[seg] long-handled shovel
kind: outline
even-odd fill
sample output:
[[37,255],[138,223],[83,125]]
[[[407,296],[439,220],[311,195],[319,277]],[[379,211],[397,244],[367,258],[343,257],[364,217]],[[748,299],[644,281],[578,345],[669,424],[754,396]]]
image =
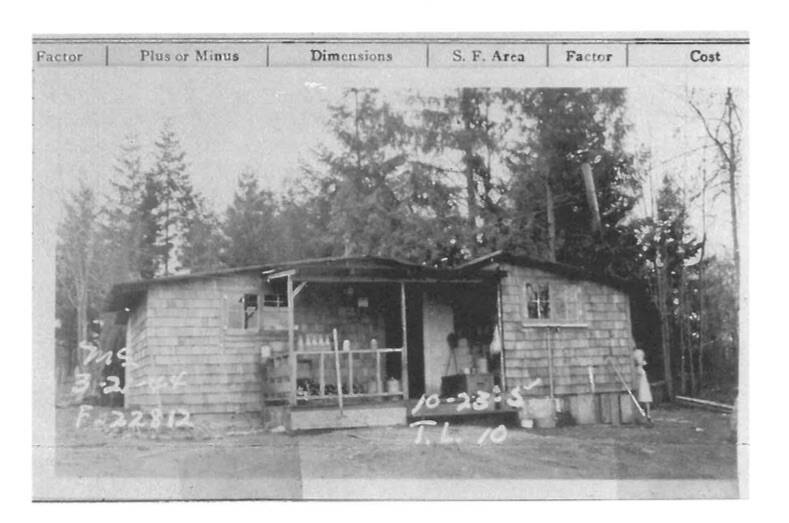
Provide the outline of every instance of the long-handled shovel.
[[610,357],[606,358],[606,360],[611,366],[615,372],[618,378],[622,384],[629,395],[633,403],[636,407],[643,419],[647,417],[645,412],[632,392],[631,388],[630,388],[617,368]]

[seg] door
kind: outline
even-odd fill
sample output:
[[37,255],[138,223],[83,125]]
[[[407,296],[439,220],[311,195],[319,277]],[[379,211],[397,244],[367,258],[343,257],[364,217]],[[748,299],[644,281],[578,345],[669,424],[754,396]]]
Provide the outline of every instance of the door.
[[416,399],[425,393],[425,368],[423,339],[422,296],[421,289],[413,286],[406,286],[406,316],[407,338],[407,356],[409,391],[409,398]]
[[429,290],[424,293],[421,306],[422,310],[422,348],[424,372],[424,383],[425,393],[429,395],[441,392],[442,377],[448,374],[459,374],[463,367],[470,367],[470,355],[467,348],[465,353],[461,351],[461,346],[451,351],[447,340],[449,335],[454,332],[454,315],[451,301],[443,294],[435,290]]

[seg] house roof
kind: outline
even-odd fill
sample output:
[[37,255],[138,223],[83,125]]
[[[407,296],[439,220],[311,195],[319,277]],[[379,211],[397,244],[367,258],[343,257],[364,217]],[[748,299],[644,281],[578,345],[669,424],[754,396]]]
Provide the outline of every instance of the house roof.
[[244,273],[260,273],[261,277],[269,277],[284,271],[294,271],[295,280],[322,282],[379,282],[472,283],[479,280],[480,276],[472,273],[462,274],[453,269],[441,269],[400,260],[374,256],[359,256],[355,257],[334,257],[310,259],[216,270],[119,283],[113,286],[106,301],[105,310],[115,311],[134,306],[150,287]]
[[626,292],[632,292],[637,284],[632,281],[591,271],[577,266],[534,258],[524,255],[514,254],[503,250],[499,250],[471,260],[457,267],[456,270],[461,274],[474,274],[486,268],[490,269],[501,263],[538,269],[571,279],[586,280],[610,286]]
[[575,266],[538,259],[499,250],[453,268],[436,268],[395,259],[373,256],[339,257],[317,258],[215,270],[120,283],[113,286],[105,304],[106,311],[117,311],[132,307],[138,302],[151,286],[170,284],[243,273],[259,273],[261,277],[269,277],[285,271],[293,271],[294,279],[303,281],[326,282],[378,282],[465,283],[476,283],[497,278],[503,274],[498,265],[502,263],[539,269],[572,279],[586,280],[604,284],[628,292],[634,289],[633,282],[592,272]]

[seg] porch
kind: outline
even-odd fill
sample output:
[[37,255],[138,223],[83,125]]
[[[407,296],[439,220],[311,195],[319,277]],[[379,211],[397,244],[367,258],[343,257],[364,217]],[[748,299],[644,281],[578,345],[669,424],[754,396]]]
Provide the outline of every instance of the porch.
[[[408,413],[408,401],[439,390],[443,374],[468,372],[472,365],[471,346],[477,347],[482,329],[469,323],[469,308],[457,304],[473,303],[481,288],[496,292],[490,281],[468,278],[457,279],[457,273],[391,261],[366,258],[325,261],[282,268],[264,275],[267,285],[282,287],[287,310],[287,344],[282,344],[279,351],[264,347],[262,357],[263,396],[264,408],[285,410],[292,430],[405,424]],[[456,336],[462,330],[469,357],[458,357],[448,345],[448,335]]]

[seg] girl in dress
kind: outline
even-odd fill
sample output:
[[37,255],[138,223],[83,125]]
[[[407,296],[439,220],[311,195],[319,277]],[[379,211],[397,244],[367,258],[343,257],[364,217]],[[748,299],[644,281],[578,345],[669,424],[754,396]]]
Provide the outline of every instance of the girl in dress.
[[633,388],[636,392],[637,400],[645,406],[646,417],[648,422],[651,423],[650,408],[653,400],[645,369],[646,364],[644,351],[635,347],[632,354],[633,366],[633,378],[632,380]]

